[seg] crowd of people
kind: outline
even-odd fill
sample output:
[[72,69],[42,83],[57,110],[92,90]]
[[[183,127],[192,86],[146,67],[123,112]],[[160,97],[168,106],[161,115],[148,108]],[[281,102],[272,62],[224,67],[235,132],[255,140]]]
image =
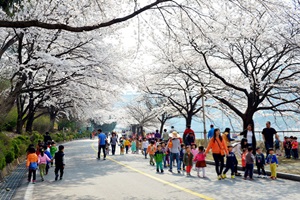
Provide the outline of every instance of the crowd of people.
[[[117,134],[113,133],[109,142],[102,130],[98,130],[99,145],[98,158],[100,160],[100,151],[103,147],[104,160],[109,150],[110,143],[112,147],[112,155],[115,155],[116,144],[120,147],[120,155],[128,154],[130,149],[132,154],[137,154],[142,153],[145,159],[149,158],[149,164],[156,167],[157,173],[164,173],[165,168],[173,174],[173,167],[176,167],[177,174],[185,171],[187,176],[191,176],[192,169],[194,166],[198,177],[206,177],[205,169],[206,165],[206,156],[211,150],[213,159],[215,163],[215,169],[218,180],[227,178],[226,174],[230,170],[232,180],[237,176],[243,176],[243,178],[253,180],[253,176],[254,166],[256,165],[258,174],[257,175],[258,178],[268,178],[264,168],[269,165],[271,173],[270,179],[277,179],[277,174],[278,160],[277,156],[282,156],[278,149],[282,147],[285,152],[285,157],[298,159],[298,143],[296,137],[285,137],[282,144],[275,129],[271,127],[271,123],[267,121],[266,127],[262,132],[265,146],[266,156],[262,153],[262,149],[256,146],[256,140],[252,125],[248,125],[247,129],[239,134],[243,137],[240,143],[231,138],[230,129],[227,127],[223,133],[212,125],[208,135],[209,141],[207,147],[201,146],[197,147],[195,132],[188,126],[181,137],[172,126],[169,133],[165,128],[161,134],[158,130],[154,133],[145,135],[144,138],[140,137],[121,137],[117,140]],[[238,160],[235,155],[241,156],[241,163],[244,173],[243,175],[238,172]]]
[[[50,167],[52,167],[55,165],[54,174],[55,172],[55,181],[59,180],[58,179],[58,177],[61,181],[63,177],[65,164],[64,159],[64,147],[63,145],[59,145],[57,149],[56,143],[51,139],[51,138],[48,131],[44,137],[44,141],[38,141],[38,145],[36,147],[32,144],[28,146],[27,151],[27,155],[26,166],[28,170],[28,183],[32,182],[34,185],[36,182],[36,174],[37,170],[39,170],[41,179],[41,181],[45,181],[45,176],[48,175]],[[53,161],[55,160],[55,163]]]

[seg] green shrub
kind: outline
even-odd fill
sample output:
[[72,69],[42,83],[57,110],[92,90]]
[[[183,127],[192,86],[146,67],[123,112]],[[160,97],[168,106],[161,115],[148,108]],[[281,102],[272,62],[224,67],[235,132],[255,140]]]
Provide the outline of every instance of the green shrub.
[[37,131],[41,133],[45,133],[45,132],[49,131],[50,125],[50,117],[48,116],[42,116],[40,117],[35,120],[34,119],[33,126],[33,130]]
[[13,151],[14,150],[9,150],[5,156],[5,160],[7,164],[13,162],[14,158],[15,160],[15,155]]
[[17,107],[13,107],[15,108],[12,108],[10,112],[8,113],[3,122],[1,122],[1,126],[0,128],[1,130],[12,131],[16,128],[17,122],[17,115],[18,117],[17,111]]
[[20,143],[16,140],[12,140],[12,146],[15,157],[15,158],[19,158],[17,157],[21,156],[20,149],[20,147],[19,147],[21,143]]
[[0,170],[2,170],[6,165],[5,157],[4,153],[0,151]]

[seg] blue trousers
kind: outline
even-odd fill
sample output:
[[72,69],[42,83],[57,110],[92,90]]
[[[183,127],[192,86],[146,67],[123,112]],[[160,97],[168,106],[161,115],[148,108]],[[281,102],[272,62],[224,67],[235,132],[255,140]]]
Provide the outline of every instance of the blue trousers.
[[179,154],[180,153],[170,153],[170,170],[172,170],[173,164],[174,159],[176,159],[177,166],[177,170],[180,171],[179,155]]
[[244,178],[247,178],[248,174],[249,176],[252,180],[253,176],[253,172],[254,164],[246,164],[246,168],[244,176]]

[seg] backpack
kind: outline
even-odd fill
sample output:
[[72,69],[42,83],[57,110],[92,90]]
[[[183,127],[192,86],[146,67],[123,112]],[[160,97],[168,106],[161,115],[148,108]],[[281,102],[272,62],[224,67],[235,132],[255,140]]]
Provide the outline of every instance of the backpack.
[[38,165],[37,166],[37,162],[31,162],[29,166],[29,169],[32,170],[36,170]]

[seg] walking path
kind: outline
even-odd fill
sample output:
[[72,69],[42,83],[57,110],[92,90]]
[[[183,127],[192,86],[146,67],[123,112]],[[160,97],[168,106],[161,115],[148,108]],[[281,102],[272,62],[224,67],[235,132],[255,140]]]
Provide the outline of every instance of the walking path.
[[54,177],[53,168],[50,169],[49,175],[47,175],[44,182],[41,182],[38,174],[37,177],[37,184],[28,184],[24,175],[23,180],[12,199],[41,199],[41,194],[43,198],[75,199],[114,199],[118,200],[123,199],[190,199],[236,199],[242,196],[248,199],[270,199],[274,200],[278,199],[287,198],[295,199],[300,195],[298,182],[280,179],[273,181],[269,179],[255,179],[255,181],[245,181],[238,177],[234,180],[228,179],[217,181],[213,166],[210,165],[206,168],[208,179],[202,179],[195,176],[196,172],[192,171],[193,177],[188,178],[183,174],[171,174],[166,170],[164,174],[157,174],[155,168],[149,165],[149,160],[144,159],[141,154],[136,155],[134,154],[110,156],[106,161],[100,160],[96,160],[96,154],[97,142],[89,140],[82,140],[65,144],[66,164],[64,179],[60,181],[54,181]]

